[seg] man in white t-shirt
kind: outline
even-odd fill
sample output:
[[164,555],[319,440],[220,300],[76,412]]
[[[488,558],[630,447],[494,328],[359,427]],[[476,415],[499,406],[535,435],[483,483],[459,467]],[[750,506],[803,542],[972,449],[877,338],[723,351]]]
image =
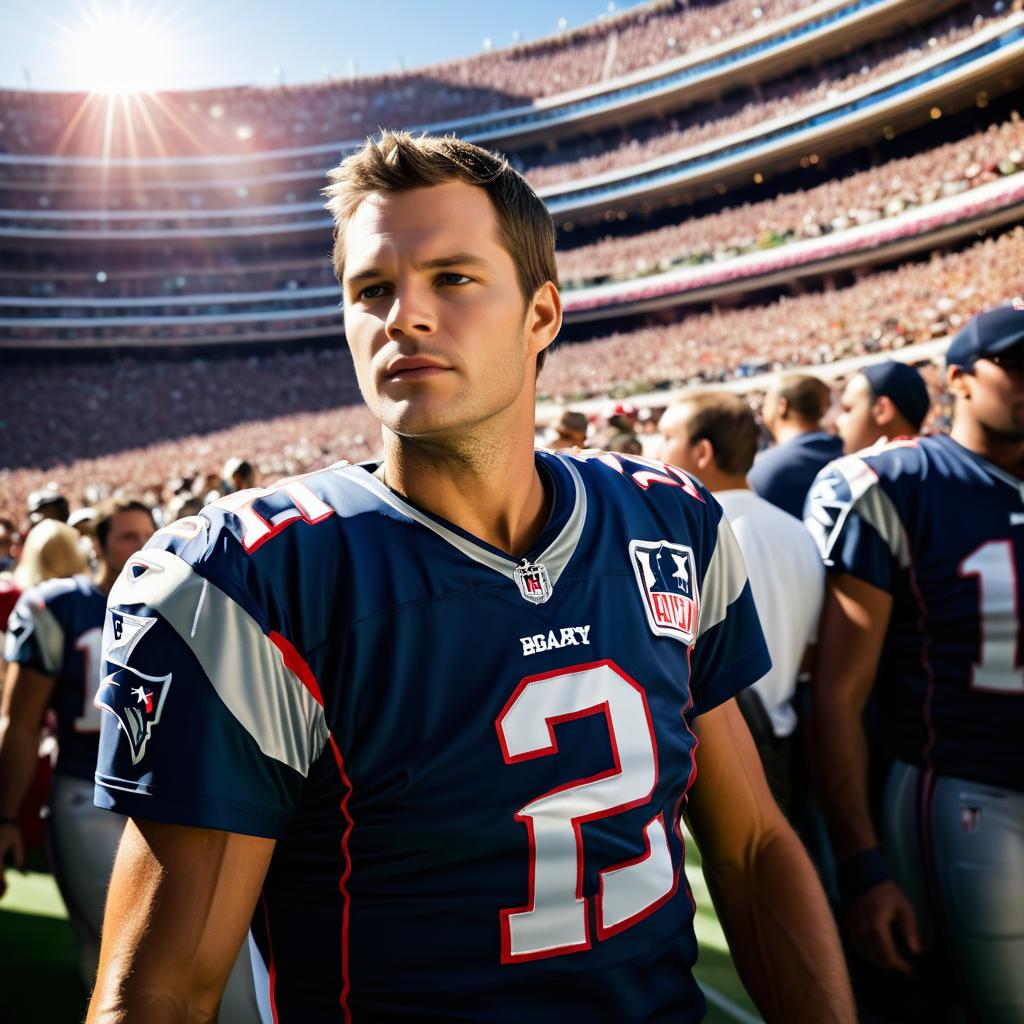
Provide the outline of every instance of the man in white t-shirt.
[[724,392],[706,392],[685,399],[667,409],[658,425],[663,439],[659,458],[700,478],[721,504],[737,538],[746,563],[752,591],[772,660],[772,669],[738,698],[760,753],[772,791],[787,816],[792,816],[805,773],[792,737],[798,722],[793,700],[808,647],[815,642],[824,593],[824,573],[815,544],[801,521],[755,494],[746,480],[757,448],[758,431],[754,415],[742,397]]

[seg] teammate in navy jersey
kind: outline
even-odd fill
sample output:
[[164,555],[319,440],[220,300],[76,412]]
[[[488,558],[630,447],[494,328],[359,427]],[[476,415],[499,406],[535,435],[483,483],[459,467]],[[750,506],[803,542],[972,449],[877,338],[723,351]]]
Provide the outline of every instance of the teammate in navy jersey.
[[[957,402],[951,435],[895,441],[840,459],[820,473],[805,512],[831,574],[817,663],[812,734],[824,805],[839,862],[839,877],[852,938],[865,955],[886,969],[910,973],[923,950],[946,952],[948,973],[959,974],[972,1012],[985,1021],[1024,1020],[1024,911],[1020,885],[1024,850],[1024,673],[1020,658],[1022,582],[1024,572],[1024,303],[1020,301],[983,313],[957,335],[948,352],[948,384]],[[861,716],[873,690],[885,749],[867,751]],[[868,779],[869,760],[892,765],[874,809]]]
[[[4,731],[0,748],[0,863],[10,853],[19,865],[22,859],[21,839],[15,816],[36,769],[41,729],[48,707],[56,714],[58,753],[51,793],[48,835],[50,860],[76,936],[82,975],[91,984],[97,963],[104,896],[120,833],[118,822],[92,808],[89,798],[98,750],[100,714],[93,701],[100,680],[102,632],[108,591],[128,558],[140,549],[154,531],[150,510],[138,501],[116,500],[101,508],[99,518],[99,569],[95,579],[83,573],[67,578],[51,578],[24,591],[9,618],[5,657],[9,665],[3,700]],[[85,569],[85,560],[77,550],[78,534],[59,523],[67,544]]]
[[690,971],[697,954],[679,818],[686,812],[743,976],[766,1015],[790,1021],[852,1021],[852,1005],[835,930],[812,868],[772,800],[733,696],[769,666],[737,545],[714,499],[682,471],[619,456],[572,457],[533,450],[535,373],[561,322],[550,218],[539,199],[505,162],[463,142],[386,134],[334,171],[330,205],[338,222],[335,262],[344,290],[346,332],[365,399],[384,426],[382,463],[337,467],[230,496],[163,531],[126,568],[111,595],[99,705],[105,709],[96,802],[131,816],[114,871],[91,1021],[212,1018],[226,969],[251,921],[270,980],[269,1018],[284,1024],[344,1021],[699,1021],[705,1005]]

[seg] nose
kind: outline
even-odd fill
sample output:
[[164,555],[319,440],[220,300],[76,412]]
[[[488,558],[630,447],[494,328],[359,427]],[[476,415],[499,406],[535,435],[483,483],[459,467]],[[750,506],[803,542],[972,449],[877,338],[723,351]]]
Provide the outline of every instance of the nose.
[[437,325],[435,313],[427,293],[411,284],[396,290],[385,323],[386,334],[390,340],[398,340],[404,337],[427,337],[435,333]]

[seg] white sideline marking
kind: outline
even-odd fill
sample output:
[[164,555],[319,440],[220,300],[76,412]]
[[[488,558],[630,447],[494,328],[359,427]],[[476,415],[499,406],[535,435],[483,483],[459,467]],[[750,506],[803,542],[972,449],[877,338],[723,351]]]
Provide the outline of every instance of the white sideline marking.
[[699,982],[701,989],[704,993],[707,1000],[729,1015],[741,1024],[763,1024],[762,1018],[753,1015],[724,995],[703,982]]

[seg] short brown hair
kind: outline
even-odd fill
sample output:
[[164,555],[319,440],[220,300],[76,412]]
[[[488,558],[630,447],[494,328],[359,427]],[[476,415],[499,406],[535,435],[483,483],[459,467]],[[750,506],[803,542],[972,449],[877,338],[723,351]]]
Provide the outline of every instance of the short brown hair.
[[788,408],[800,419],[808,422],[819,423],[825,415],[831,403],[831,392],[827,384],[816,376],[800,374],[783,377],[773,389],[777,397],[786,399]]
[[[546,206],[523,177],[503,158],[453,136],[436,137],[426,136],[416,137],[406,132],[386,131],[376,138],[368,138],[364,147],[327,173],[331,183],[322,190],[335,223],[332,263],[339,282],[343,277],[345,259],[344,234],[346,225],[361,202],[370,194],[403,192],[459,181],[485,189],[495,211],[501,242],[515,263],[520,288],[527,303],[548,280],[558,287],[554,225]],[[543,362],[544,352],[538,356],[538,370]]]
[[152,521],[153,517],[152,509],[139,499],[123,496],[117,496],[105,500],[96,506],[96,513],[93,522],[93,528],[96,541],[101,550],[105,550],[114,517],[119,513],[126,511],[140,511],[146,513]]
[[759,432],[754,414],[744,399],[730,392],[703,392],[683,399],[679,403],[692,411],[686,422],[690,445],[705,439],[712,445],[715,465],[725,474],[746,474],[752,466],[757,449]]

